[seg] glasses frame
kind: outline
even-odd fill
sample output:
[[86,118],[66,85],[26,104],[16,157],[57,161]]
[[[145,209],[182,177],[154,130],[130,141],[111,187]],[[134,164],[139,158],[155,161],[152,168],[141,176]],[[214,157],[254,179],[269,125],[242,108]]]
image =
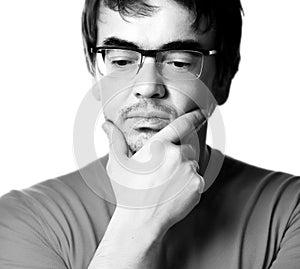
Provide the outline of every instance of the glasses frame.
[[[141,54],[141,60],[137,71],[135,75],[137,75],[142,67],[144,63],[146,57],[156,58],[154,59],[157,60],[157,54],[162,52],[171,51],[187,51],[201,53],[203,57],[204,56],[212,56],[217,54],[217,50],[208,50],[196,48],[190,49],[182,49],[170,48],[154,50],[147,50],[136,48],[132,48],[124,46],[113,46],[109,45],[105,46],[98,46],[90,49],[91,53],[96,55],[97,53],[101,53],[103,57],[103,52],[108,49],[117,49],[133,51]],[[197,79],[201,76],[204,64],[204,57],[201,65],[201,69],[199,75],[193,79]],[[103,75],[99,69],[98,67],[98,71],[99,71],[101,75]]]

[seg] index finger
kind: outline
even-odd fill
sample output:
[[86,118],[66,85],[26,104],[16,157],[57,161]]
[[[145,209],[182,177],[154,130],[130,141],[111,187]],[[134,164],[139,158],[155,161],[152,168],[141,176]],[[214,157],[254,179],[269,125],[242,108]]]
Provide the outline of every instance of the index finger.
[[176,143],[184,137],[189,134],[194,130],[195,130],[206,122],[206,118],[200,109],[196,109],[181,116],[176,119],[156,134],[150,139],[153,140],[166,140],[173,143]]

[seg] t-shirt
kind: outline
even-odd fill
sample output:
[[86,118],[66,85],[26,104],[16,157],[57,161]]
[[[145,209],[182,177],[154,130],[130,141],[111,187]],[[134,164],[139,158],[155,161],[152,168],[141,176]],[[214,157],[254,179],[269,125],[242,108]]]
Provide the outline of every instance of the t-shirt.
[[[226,156],[219,175],[210,188],[203,194],[199,203],[186,218],[173,226],[167,233],[163,242],[161,268],[168,269],[184,268],[189,269],[197,268],[214,269],[300,269],[300,178],[288,174],[261,169]],[[105,232],[115,208],[113,204],[108,202],[99,195],[100,188],[108,182],[103,183],[104,171],[99,172],[96,161],[81,169],[66,175],[40,183],[20,191],[13,190],[0,198],[0,269],[20,268],[41,269],[80,269],[87,268]],[[105,166],[107,155],[99,159]],[[83,179],[83,174],[90,176]]]

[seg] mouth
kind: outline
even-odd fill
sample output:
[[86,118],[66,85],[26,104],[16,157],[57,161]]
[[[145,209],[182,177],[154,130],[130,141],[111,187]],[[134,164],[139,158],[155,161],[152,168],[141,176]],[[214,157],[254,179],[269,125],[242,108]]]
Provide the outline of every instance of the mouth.
[[170,114],[163,111],[159,111],[157,110],[155,111],[142,111],[132,112],[127,115],[127,118],[143,118],[152,119],[154,118],[167,120],[170,119]]
[[155,134],[161,130],[155,129],[153,129],[145,127],[141,127],[141,128],[134,129],[135,131],[139,133],[148,134],[150,135]]
[[132,127],[135,131],[147,133],[152,132],[158,132],[169,124],[169,120],[155,117],[146,117],[148,118],[140,117],[137,117],[133,118],[127,119],[131,121],[133,127]]

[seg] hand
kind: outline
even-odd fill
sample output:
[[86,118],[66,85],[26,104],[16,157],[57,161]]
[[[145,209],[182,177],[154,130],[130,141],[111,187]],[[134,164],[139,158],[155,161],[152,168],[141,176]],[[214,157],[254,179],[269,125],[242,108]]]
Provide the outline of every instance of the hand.
[[[164,234],[170,227],[184,218],[194,207],[199,202],[201,194],[204,188],[204,179],[196,172],[198,165],[196,159],[197,153],[192,141],[188,141],[193,130],[195,133],[195,126],[202,126],[206,119],[199,110],[195,110],[179,117],[151,138],[147,142],[139,151],[130,158],[128,156],[128,146],[122,132],[111,122],[106,122],[106,132],[109,138],[110,145],[109,158],[106,169],[116,195],[117,207],[113,217],[115,222],[121,225],[127,222],[132,224],[133,218],[136,226],[143,226],[147,223],[156,228],[157,234]],[[176,145],[177,141],[181,141],[181,145]],[[137,210],[131,210],[136,207],[140,208]]]

